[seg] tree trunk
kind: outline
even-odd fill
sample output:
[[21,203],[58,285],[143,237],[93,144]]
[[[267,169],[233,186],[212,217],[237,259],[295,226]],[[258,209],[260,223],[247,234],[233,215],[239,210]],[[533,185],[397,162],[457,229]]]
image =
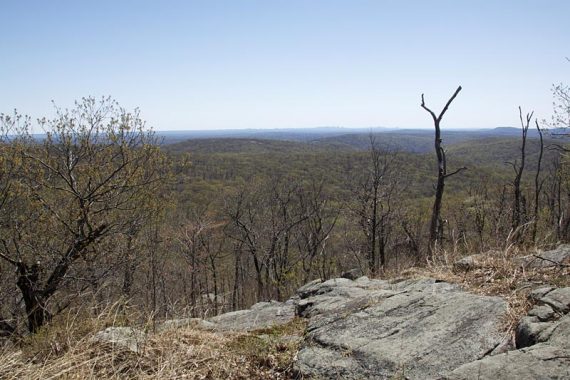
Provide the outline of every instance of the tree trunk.
[[445,185],[445,156],[443,153],[443,149],[441,146],[441,140],[440,136],[439,122],[436,123],[436,131],[435,146],[438,163],[438,174],[434,201],[430,225],[429,246],[430,258],[437,248],[439,241],[439,235],[438,233],[440,229],[441,219],[440,219],[442,203]]
[[49,320],[50,316],[46,307],[46,301],[40,289],[39,278],[39,265],[35,264],[30,267],[23,263],[19,263],[18,266],[19,277],[18,275],[17,285],[21,292],[24,301],[28,323],[28,328],[31,333],[35,333]]
[[[370,232],[371,236],[369,244],[369,269],[372,276],[376,275],[377,271],[376,256],[377,227],[378,191],[377,185],[375,182],[374,187],[374,192],[372,201],[373,203],[373,207],[370,224]],[[376,178],[373,180],[376,181]]]
[[526,203],[521,190],[521,182],[525,167],[526,155],[526,146],[527,134],[534,111],[526,115],[526,123],[523,119],[522,110],[519,106],[519,113],[522,131],[521,150],[521,160],[520,165],[517,166],[516,162],[512,164],[516,174],[513,183],[514,199],[512,221],[512,230],[515,242],[519,242],[522,238],[522,233],[519,228],[525,221],[526,207]]
[[438,165],[438,173],[435,196],[430,225],[428,248],[428,256],[432,258],[440,241],[439,232],[441,229],[441,218],[440,216],[445,184],[445,179],[467,168],[463,167],[449,174],[447,172],[447,164],[444,150],[442,144],[440,125],[441,121],[449,106],[461,90],[462,86],[459,86],[444,107],[438,116],[430,109],[425,104],[423,93],[422,98],[421,107],[425,109],[432,117],[434,123],[435,133],[435,141],[434,145],[436,153]]
[[540,198],[540,194],[542,189],[543,181],[540,181],[541,166],[543,157],[544,149],[543,135],[537,120],[535,120],[537,131],[539,135],[540,148],[539,153],[535,178],[535,188],[534,211],[534,218],[533,231],[532,236],[533,242],[536,242],[537,232],[538,226],[540,205],[539,204]]
[[232,292],[232,310],[238,310],[238,295],[240,284],[239,278],[240,270],[240,255],[241,247],[239,248],[236,246],[234,249],[234,284]]

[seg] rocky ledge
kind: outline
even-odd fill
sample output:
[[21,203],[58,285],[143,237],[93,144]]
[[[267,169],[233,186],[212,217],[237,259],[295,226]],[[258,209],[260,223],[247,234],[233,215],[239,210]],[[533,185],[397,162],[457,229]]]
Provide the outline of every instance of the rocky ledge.
[[[570,379],[570,288],[538,288],[530,291],[529,300],[534,307],[521,319],[514,337],[506,331],[507,304],[503,298],[477,295],[462,290],[459,286],[431,279],[404,280],[399,282],[378,280],[361,277],[356,279],[340,278],[324,281],[316,280],[300,288],[295,296],[286,302],[261,302],[246,310],[228,313],[205,320],[193,318],[167,321],[157,328],[161,330],[187,326],[225,333],[229,331],[251,332],[289,323],[296,318],[307,318],[308,325],[293,367],[300,379],[441,379],[456,380],[479,379]],[[137,352],[146,335],[130,329],[116,329],[99,333],[96,339],[123,345]],[[120,340],[124,334],[124,344]]]
[[516,333],[516,343],[517,349],[466,364],[454,370],[445,378],[451,380],[484,379],[506,379],[531,380],[538,379],[570,379],[570,304],[570,288],[540,288],[531,292],[529,296],[535,305],[519,323]]
[[296,366],[300,374],[306,377],[356,379],[389,379],[397,377],[412,379],[439,378],[462,365],[511,348],[511,340],[502,327],[502,320],[508,304],[500,298],[480,296],[464,292],[458,286],[430,279],[410,280],[394,283],[362,277],[354,281],[347,279],[336,279],[308,284],[299,290],[298,315],[309,318],[306,337],[298,356]]

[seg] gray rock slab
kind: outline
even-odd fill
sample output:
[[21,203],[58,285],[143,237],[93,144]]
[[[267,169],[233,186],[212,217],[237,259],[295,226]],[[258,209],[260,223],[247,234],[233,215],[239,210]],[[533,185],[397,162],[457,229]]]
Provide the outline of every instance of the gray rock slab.
[[533,316],[538,318],[538,320],[543,322],[552,320],[557,317],[555,312],[550,306],[546,305],[542,305],[540,306],[536,306],[533,308],[528,312],[528,316]]
[[184,318],[180,319],[166,320],[157,326],[157,331],[160,332],[168,330],[183,328],[191,328],[207,330],[215,329],[216,324],[212,322],[198,318]]
[[506,310],[506,304],[501,298],[480,296],[464,292],[457,286],[431,279],[409,280],[393,283],[379,281],[365,289],[354,280],[314,284],[312,291],[301,293],[302,312],[310,318],[305,341],[298,355],[296,367],[302,375],[320,378],[375,379],[391,378],[403,372],[408,379],[424,379],[437,378],[464,364],[478,359],[490,353],[508,338],[501,331],[501,318]]
[[295,305],[291,302],[280,302],[272,301],[270,302],[261,302],[254,305],[249,309],[231,312],[210,318],[206,321],[213,323],[212,329],[218,331],[251,331],[286,324],[292,321],[295,317]]
[[544,288],[533,291],[529,297],[540,305],[532,308],[528,315],[521,319],[516,332],[516,344],[519,349],[488,357],[461,366],[453,371],[445,378],[451,380],[484,379],[513,379],[528,380],[551,379],[570,379],[570,316],[567,310],[569,288],[554,289],[550,288]]
[[133,352],[140,352],[148,336],[143,331],[130,327],[109,327],[104,330],[97,333],[91,338],[92,342],[108,343],[126,348]]
[[550,306],[556,311],[562,313],[566,313],[570,312],[570,288],[561,288],[550,291],[539,300],[540,304],[545,304]]
[[544,332],[545,337],[547,342],[551,345],[567,349],[570,349],[570,315],[567,314],[561,318]]
[[539,302],[541,298],[545,296],[548,293],[555,289],[554,288],[549,286],[544,286],[546,287],[541,287],[533,289],[528,295],[529,299],[533,302]]
[[499,380],[503,379],[532,380],[555,380],[570,379],[570,351],[542,343],[529,348],[508,352],[463,365],[443,378],[449,380]]
[[296,315],[307,318],[319,315],[326,314],[331,311],[348,310],[364,307],[367,303],[372,302],[376,299],[385,297],[394,293],[392,289],[397,286],[381,280],[371,280],[366,277],[361,277],[354,281],[348,279],[340,278],[317,283],[311,283],[310,286],[300,288],[298,292],[299,299],[296,306]]
[[563,265],[570,265],[570,244],[565,244],[557,247],[556,249],[548,251],[538,253],[534,255],[530,255],[520,258],[521,264],[525,267],[531,269],[541,269],[560,266]]

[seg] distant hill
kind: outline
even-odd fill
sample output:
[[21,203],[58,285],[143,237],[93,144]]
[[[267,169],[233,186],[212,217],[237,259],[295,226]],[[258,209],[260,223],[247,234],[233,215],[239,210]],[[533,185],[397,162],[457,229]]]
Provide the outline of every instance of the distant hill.
[[[416,153],[425,153],[434,150],[434,132],[431,130],[399,130],[373,134],[380,147]],[[444,146],[449,147],[459,144],[474,141],[479,141],[487,139],[500,138],[511,140],[512,143],[519,143],[521,134],[521,130],[516,128],[497,128],[495,129],[458,131],[460,130],[443,131],[442,134]],[[370,138],[369,134],[357,133],[337,136],[325,137],[312,141],[315,144],[324,144],[347,149],[364,150],[368,149],[370,142]],[[529,131],[529,140],[538,137],[537,131]]]
[[258,154],[277,153],[308,153],[314,151],[330,149],[325,145],[316,145],[303,142],[273,140],[257,138],[202,138],[198,139],[193,139],[167,145],[163,148],[175,153],[187,152],[195,154],[230,153]]
[[[171,144],[187,140],[227,138],[276,140],[306,142],[326,142],[345,144],[360,149],[364,142],[368,143],[368,137],[370,133],[379,136],[379,140],[395,142],[400,138],[421,141],[428,139],[433,139],[433,129],[429,128],[421,129],[399,129],[382,127],[360,128],[326,127],[310,128],[268,129],[244,129],[210,130],[166,131],[156,131],[157,136],[162,139],[164,144]],[[454,143],[471,139],[477,139],[485,137],[520,137],[521,133],[520,128],[508,127],[498,127],[491,129],[467,129],[463,130],[455,129],[443,129],[442,132],[445,143]],[[529,137],[537,137],[537,132],[533,128],[529,132]]]
[[[454,144],[447,147],[447,157],[451,160],[457,157],[468,166],[506,166],[508,162],[520,161],[520,139],[509,137],[491,137]],[[538,138],[528,138],[526,148],[526,155],[527,169],[534,170],[537,164],[540,146]],[[543,165],[546,166],[550,159],[559,153],[555,150],[547,148],[555,141],[551,139],[544,139],[545,148],[543,158]]]
[[233,138],[249,138],[275,140],[296,141],[309,141],[325,137],[337,136],[346,134],[355,133],[367,134],[371,132],[378,133],[391,130],[383,127],[360,128],[356,129],[337,127],[316,127],[314,128],[296,128],[274,129],[235,129],[219,130],[157,131],[157,135],[162,138],[165,144],[170,144],[191,139]]
[[[361,131],[357,133],[347,133],[345,128],[316,128],[297,133],[291,132],[266,132],[258,130],[232,131],[237,134],[252,134],[246,137],[226,136],[229,131],[196,131],[193,138],[182,139],[189,136],[183,133],[171,135],[165,139],[164,149],[174,152],[190,152],[196,154],[223,153],[246,153],[250,154],[283,153],[297,154],[302,153],[314,153],[328,151],[366,151],[370,145],[370,131]],[[471,163],[483,164],[490,162],[502,164],[506,161],[518,156],[520,145],[520,129],[507,127],[479,130],[451,130],[442,132],[443,143],[448,155],[465,157]],[[392,131],[378,129],[372,132],[377,144],[383,149],[420,154],[432,152],[434,148],[433,131],[416,129]],[[529,157],[538,152],[537,132],[529,130]],[[564,138],[553,139],[545,135],[545,145],[564,142]],[[204,137],[209,133],[219,133],[221,137]]]

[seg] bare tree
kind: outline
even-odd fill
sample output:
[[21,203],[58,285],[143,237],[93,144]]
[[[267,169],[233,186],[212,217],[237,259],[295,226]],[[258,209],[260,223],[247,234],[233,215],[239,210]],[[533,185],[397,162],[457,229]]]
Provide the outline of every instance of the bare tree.
[[298,192],[299,204],[302,210],[302,213],[308,217],[300,224],[298,231],[296,240],[301,257],[303,283],[311,280],[316,266],[321,278],[328,278],[331,274],[331,258],[327,243],[338,220],[340,213],[341,207],[330,207],[331,199],[325,194],[324,181],[317,181],[313,177],[307,189]]
[[429,257],[432,257],[438,245],[440,238],[440,230],[442,226],[441,215],[440,217],[445,184],[446,179],[466,169],[466,166],[449,173],[447,171],[447,163],[445,153],[442,144],[440,125],[443,117],[450,105],[462,89],[460,85],[451,97],[447,102],[441,112],[437,115],[430,109],[426,106],[423,93],[421,97],[421,107],[427,111],[433,119],[435,131],[435,150],[437,158],[438,168],[438,173],[435,191],[435,197],[430,224],[428,248]]
[[543,157],[544,149],[543,132],[539,125],[538,120],[534,120],[539,137],[539,155],[537,163],[537,167],[535,175],[534,188],[535,192],[534,207],[534,220],[532,236],[533,242],[537,241],[536,240],[537,230],[538,226],[540,205],[539,204],[540,196],[544,182],[544,178],[542,181],[540,178],[542,161]]
[[355,197],[358,203],[355,210],[358,217],[360,226],[365,237],[366,257],[369,272],[373,275],[378,273],[379,268],[384,268],[386,264],[386,254],[388,241],[392,227],[392,217],[394,212],[393,197],[399,185],[395,173],[395,164],[396,154],[388,150],[381,150],[376,143],[375,137],[370,134],[369,158],[363,178],[358,182],[358,186],[355,192]]
[[520,229],[522,222],[526,217],[524,213],[526,209],[526,201],[522,192],[521,185],[522,177],[524,172],[526,161],[526,146],[528,131],[534,112],[527,113],[524,119],[521,107],[519,107],[519,116],[521,124],[521,144],[520,153],[521,151],[520,161],[509,162],[515,172],[515,177],[513,181],[513,202],[511,226],[514,236],[514,240],[518,241],[521,238]]
[[308,216],[305,211],[299,204],[297,195],[301,187],[294,181],[289,178],[280,179],[270,178],[267,182],[261,185],[258,190],[253,192],[245,188],[240,191],[228,207],[227,214],[231,221],[231,226],[227,230],[229,236],[236,241],[241,243],[252,259],[255,272],[257,300],[272,298],[282,299],[287,286],[294,277],[294,271],[302,257],[295,249],[295,238],[302,223],[307,220]]
[[1,241],[0,258],[17,268],[17,284],[24,301],[29,330],[35,333],[51,316],[49,301],[63,288],[81,277],[80,273],[72,273],[78,262],[89,257],[97,243],[128,228],[133,216],[137,218],[157,206],[154,202],[156,190],[160,188],[166,171],[165,160],[156,145],[153,133],[146,128],[137,111],[129,113],[107,98],[97,101],[91,97],[77,103],[74,110],[58,110],[54,120],[41,119],[41,125],[48,131],[45,140],[39,144],[29,138],[27,144],[19,147],[19,159],[24,168],[17,177],[19,204],[11,209],[11,220],[4,228]]
[[[263,299],[265,288],[263,272],[266,266],[261,245],[258,227],[260,210],[256,206],[258,202],[253,194],[243,188],[226,204],[226,213],[230,221],[226,229],[226,233],[229,238],[235,240],[237,249],[234,250],[234,255],[240,255],[235,259],[236,273],[239,273],[240,269],[237,265],[244,265],[240,259],[242,249],[246,251],[253,264],[255,272],[255,284],[256,301]],[[239,280],[236,274],[235,281]],[[235,293],[239,292],[236,288]]]
[[201,249],[200,237],[210,225],[205,214],[206,208],[203,209],[193,212],[191,217],[183,221],[181,228],[178,231],[176,238],[177,243],[183,256],[187,262],[190,281],[189,302],[193,312],[195,311],[199,302],[199,296],[201,292],[199,288],[199,275],[204,272],[205,262]]

